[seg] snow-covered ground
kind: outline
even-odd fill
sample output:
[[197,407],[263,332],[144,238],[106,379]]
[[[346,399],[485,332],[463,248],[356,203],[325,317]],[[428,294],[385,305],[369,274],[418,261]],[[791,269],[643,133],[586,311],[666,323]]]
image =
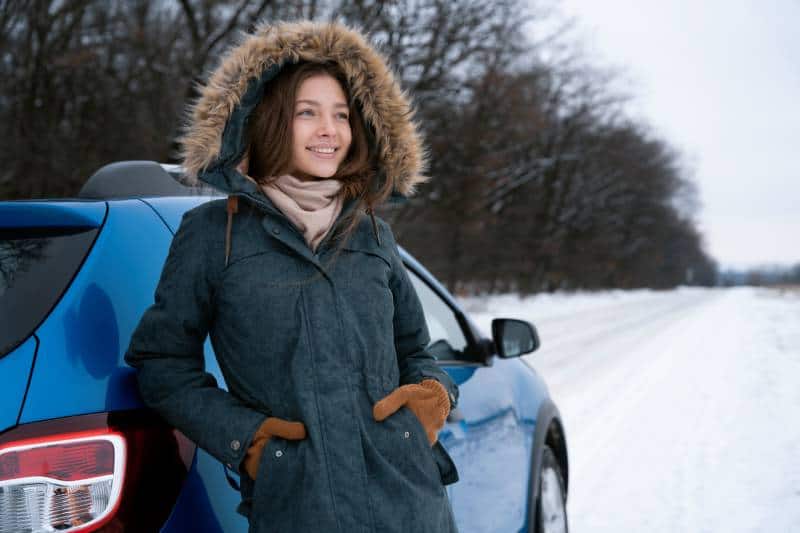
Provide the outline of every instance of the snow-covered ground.
[[525,359],[544,377],[564,419],[571,463],[568,511],[572,532],[800,532],[800,291],[757,289],[683,289],[663,292],[640,291],[544,296],[521,299],[515,296],[461,299],[470,313],[488,333],[492,317],[519,317],[535,323],[542,339],[542,348]]

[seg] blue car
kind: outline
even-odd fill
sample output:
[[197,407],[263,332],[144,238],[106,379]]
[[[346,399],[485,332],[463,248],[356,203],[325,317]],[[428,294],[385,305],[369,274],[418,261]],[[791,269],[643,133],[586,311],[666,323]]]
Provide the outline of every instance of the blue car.
[[[0,532],[77,531],[247,532],[247,520],[234,511],[240,499],[238,473],[217,461],[143,405],[137,389],[135,371],[122,361],[129,339],[142,314],[150,304],[173,235],[185,211],[219,196],[211,189],[188,189],[179,183],[180,168],[141,160],[105,165],[86,182],[77,200],[0,201]],[[431,339],[429,349],[460,387],[460,402],[438,437],[456,464],[460,480],[447,488],[460,532],[566,532],[567,450],[562,421],[542,379],[519,356],[537,349],[539,343],[534,326],[520,320],[494,319],[491,339],[486,339],[443,286],[407,252],[399,250],[424,307]],[[225,386],[208,340],[205,352],[206,370]]]

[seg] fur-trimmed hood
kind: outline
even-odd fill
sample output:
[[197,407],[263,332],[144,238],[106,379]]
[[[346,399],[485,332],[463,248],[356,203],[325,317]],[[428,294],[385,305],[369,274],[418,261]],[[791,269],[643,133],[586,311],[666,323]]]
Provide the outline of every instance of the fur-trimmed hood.
[[337,63],[346,77],[352,98],[359,104],[371,139],[370,148],[377,154],[378,170],[375,179],[392,181],[393,194],[406,197],[413,194],[417,185],[428,179],[422,175],[425,165],[425,154],[409,101],[392,74],[384,58],[370,45],[362,34],[339,23],[302,21],[304,22],[260,23],[254,33],[245,35],[239,44],[230,49],[200,91],[200,96],[190,109],[188,120],[180,140],[181,156],[187,179],[191,184],[201,180],[227,193],[254,192],[255,185],[239,173],[236,167],[244,155],[247,147],[246,126],[249,116],[260,101],[266,84],[272,80],[284,65],[301,61]]

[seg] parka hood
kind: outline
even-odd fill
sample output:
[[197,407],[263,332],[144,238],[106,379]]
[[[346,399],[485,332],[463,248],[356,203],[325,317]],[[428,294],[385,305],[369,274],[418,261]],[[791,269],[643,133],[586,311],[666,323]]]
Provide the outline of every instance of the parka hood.
[[305,22],[259,23],[254,33],[245,35],[239,44],[227,51],[205,85],[201,87],[199,97],[189,110],[189,117],[180,140],[181,157],[188,181],[195,184],[199,179],[229,194],[238,192],[254,193],[256,185],[235,169],[247,150],[246,127],[250,115],[261,100],[265,87],[279,72],[283,66],[303,61],[336,63],[345,75],[351,96],[360,107],[378,166],[376,180],[391,180],[393,196],[412,196],[418,184],[424,182],[425,153],[409,101],[388,67],[386,60],[371,46],[360,32],[338,23]]

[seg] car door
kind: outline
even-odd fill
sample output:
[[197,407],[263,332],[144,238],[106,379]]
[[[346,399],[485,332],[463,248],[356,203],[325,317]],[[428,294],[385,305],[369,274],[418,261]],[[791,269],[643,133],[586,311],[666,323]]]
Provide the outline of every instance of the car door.
[[459,473],[460,481],[447,487],[459,531],[463,533],[492,532],[517,532],[526,529],[526,523],[531,451],[535,421],[525,403],[526,372],[520,359],[500,359],[492,356],[476,362],[476,355],[486,351],[476,345],[487,341],[444,291],[424,269],[407,268],[422,303],[431,339],[429,350],[459,386],[459,402],[439,436],[440,441],[454,460]]

